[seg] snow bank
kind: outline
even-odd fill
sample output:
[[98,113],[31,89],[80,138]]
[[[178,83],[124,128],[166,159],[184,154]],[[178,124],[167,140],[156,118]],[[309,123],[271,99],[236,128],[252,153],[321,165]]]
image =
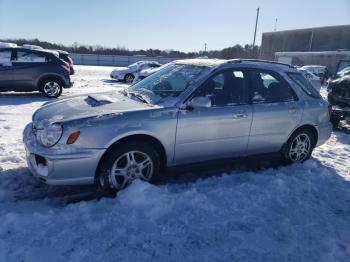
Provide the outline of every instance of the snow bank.
[[118,198],[72,204],[62,208],[53,208],[46,200],[36,201],[34,210],[23,210],[13,207],[1,208],[1,220],[0,239],[7,240],[1,244],[4,255],[9,261],[46,261],[49,257],[51,261],[180,261],[184,258],[188,261],[312,261],[344,261],[349,257],[350,229],[349,225],[350,207],[348,202],[350,198],[349,183],[338,177],[333,170],[323,167],[321,163],[313,160],[303,165],[266,170],[258,173],[248,172],[227,174],[190,183],[155,186],[138,181],[119,194]]

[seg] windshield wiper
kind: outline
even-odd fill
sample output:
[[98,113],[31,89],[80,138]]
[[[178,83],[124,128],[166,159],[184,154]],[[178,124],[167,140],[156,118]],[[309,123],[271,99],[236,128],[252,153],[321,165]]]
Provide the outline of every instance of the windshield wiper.
[[140,94],[133,92],[127,92],[127,95],[131,95],[137,98],[142,102],[148,104],[149,104],[149,101],[148,101]]

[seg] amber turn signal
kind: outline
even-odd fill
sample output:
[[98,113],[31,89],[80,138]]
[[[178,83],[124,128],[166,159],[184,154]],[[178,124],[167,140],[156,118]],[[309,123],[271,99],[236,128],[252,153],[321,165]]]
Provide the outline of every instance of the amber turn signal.
[[76,131],[76,132],[71,133],[68,138],[66,144],[73,144],[78,138],[80,134],[80,131]]

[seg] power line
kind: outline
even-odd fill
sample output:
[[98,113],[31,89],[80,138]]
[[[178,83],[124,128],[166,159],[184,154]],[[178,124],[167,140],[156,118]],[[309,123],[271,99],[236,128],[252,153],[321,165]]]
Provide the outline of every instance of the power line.
[[259,14],[259,9],[261,8],[257,8],[257,13],[255,27],[254,36],[253,45],[253,49],[255,45],[256,35],[257,29]]

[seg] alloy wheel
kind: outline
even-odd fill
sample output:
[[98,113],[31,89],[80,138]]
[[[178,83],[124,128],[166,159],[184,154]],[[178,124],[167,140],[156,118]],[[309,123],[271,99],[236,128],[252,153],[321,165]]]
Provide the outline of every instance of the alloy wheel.
[[53,81],[49,81],[44,85],[43,89],[45,94],[50,97],[54,97],[58,95],[60,91],[60,86],[57,82]]
[[108,179],[110,186],[116,189],[121,189],[125,187],[129,184],[136,179],[140,179],[145,181],[149,181],[152,179],[154,167],[154,163],[149,155],[143,152],[139,151],[130,151],[123,154],[117,158],[112,167],[108,173],[108,177],[100,176],[100,183],[103,188],[105,185],[104,179]]
[[289,152],[289,157],[292,161],[293,162],[297,163],[298,162],[303,162],[308,156],[312,147],[311,142],[311,140],[308,134],[304,133],[299,133],[293,140],[290,147]]

